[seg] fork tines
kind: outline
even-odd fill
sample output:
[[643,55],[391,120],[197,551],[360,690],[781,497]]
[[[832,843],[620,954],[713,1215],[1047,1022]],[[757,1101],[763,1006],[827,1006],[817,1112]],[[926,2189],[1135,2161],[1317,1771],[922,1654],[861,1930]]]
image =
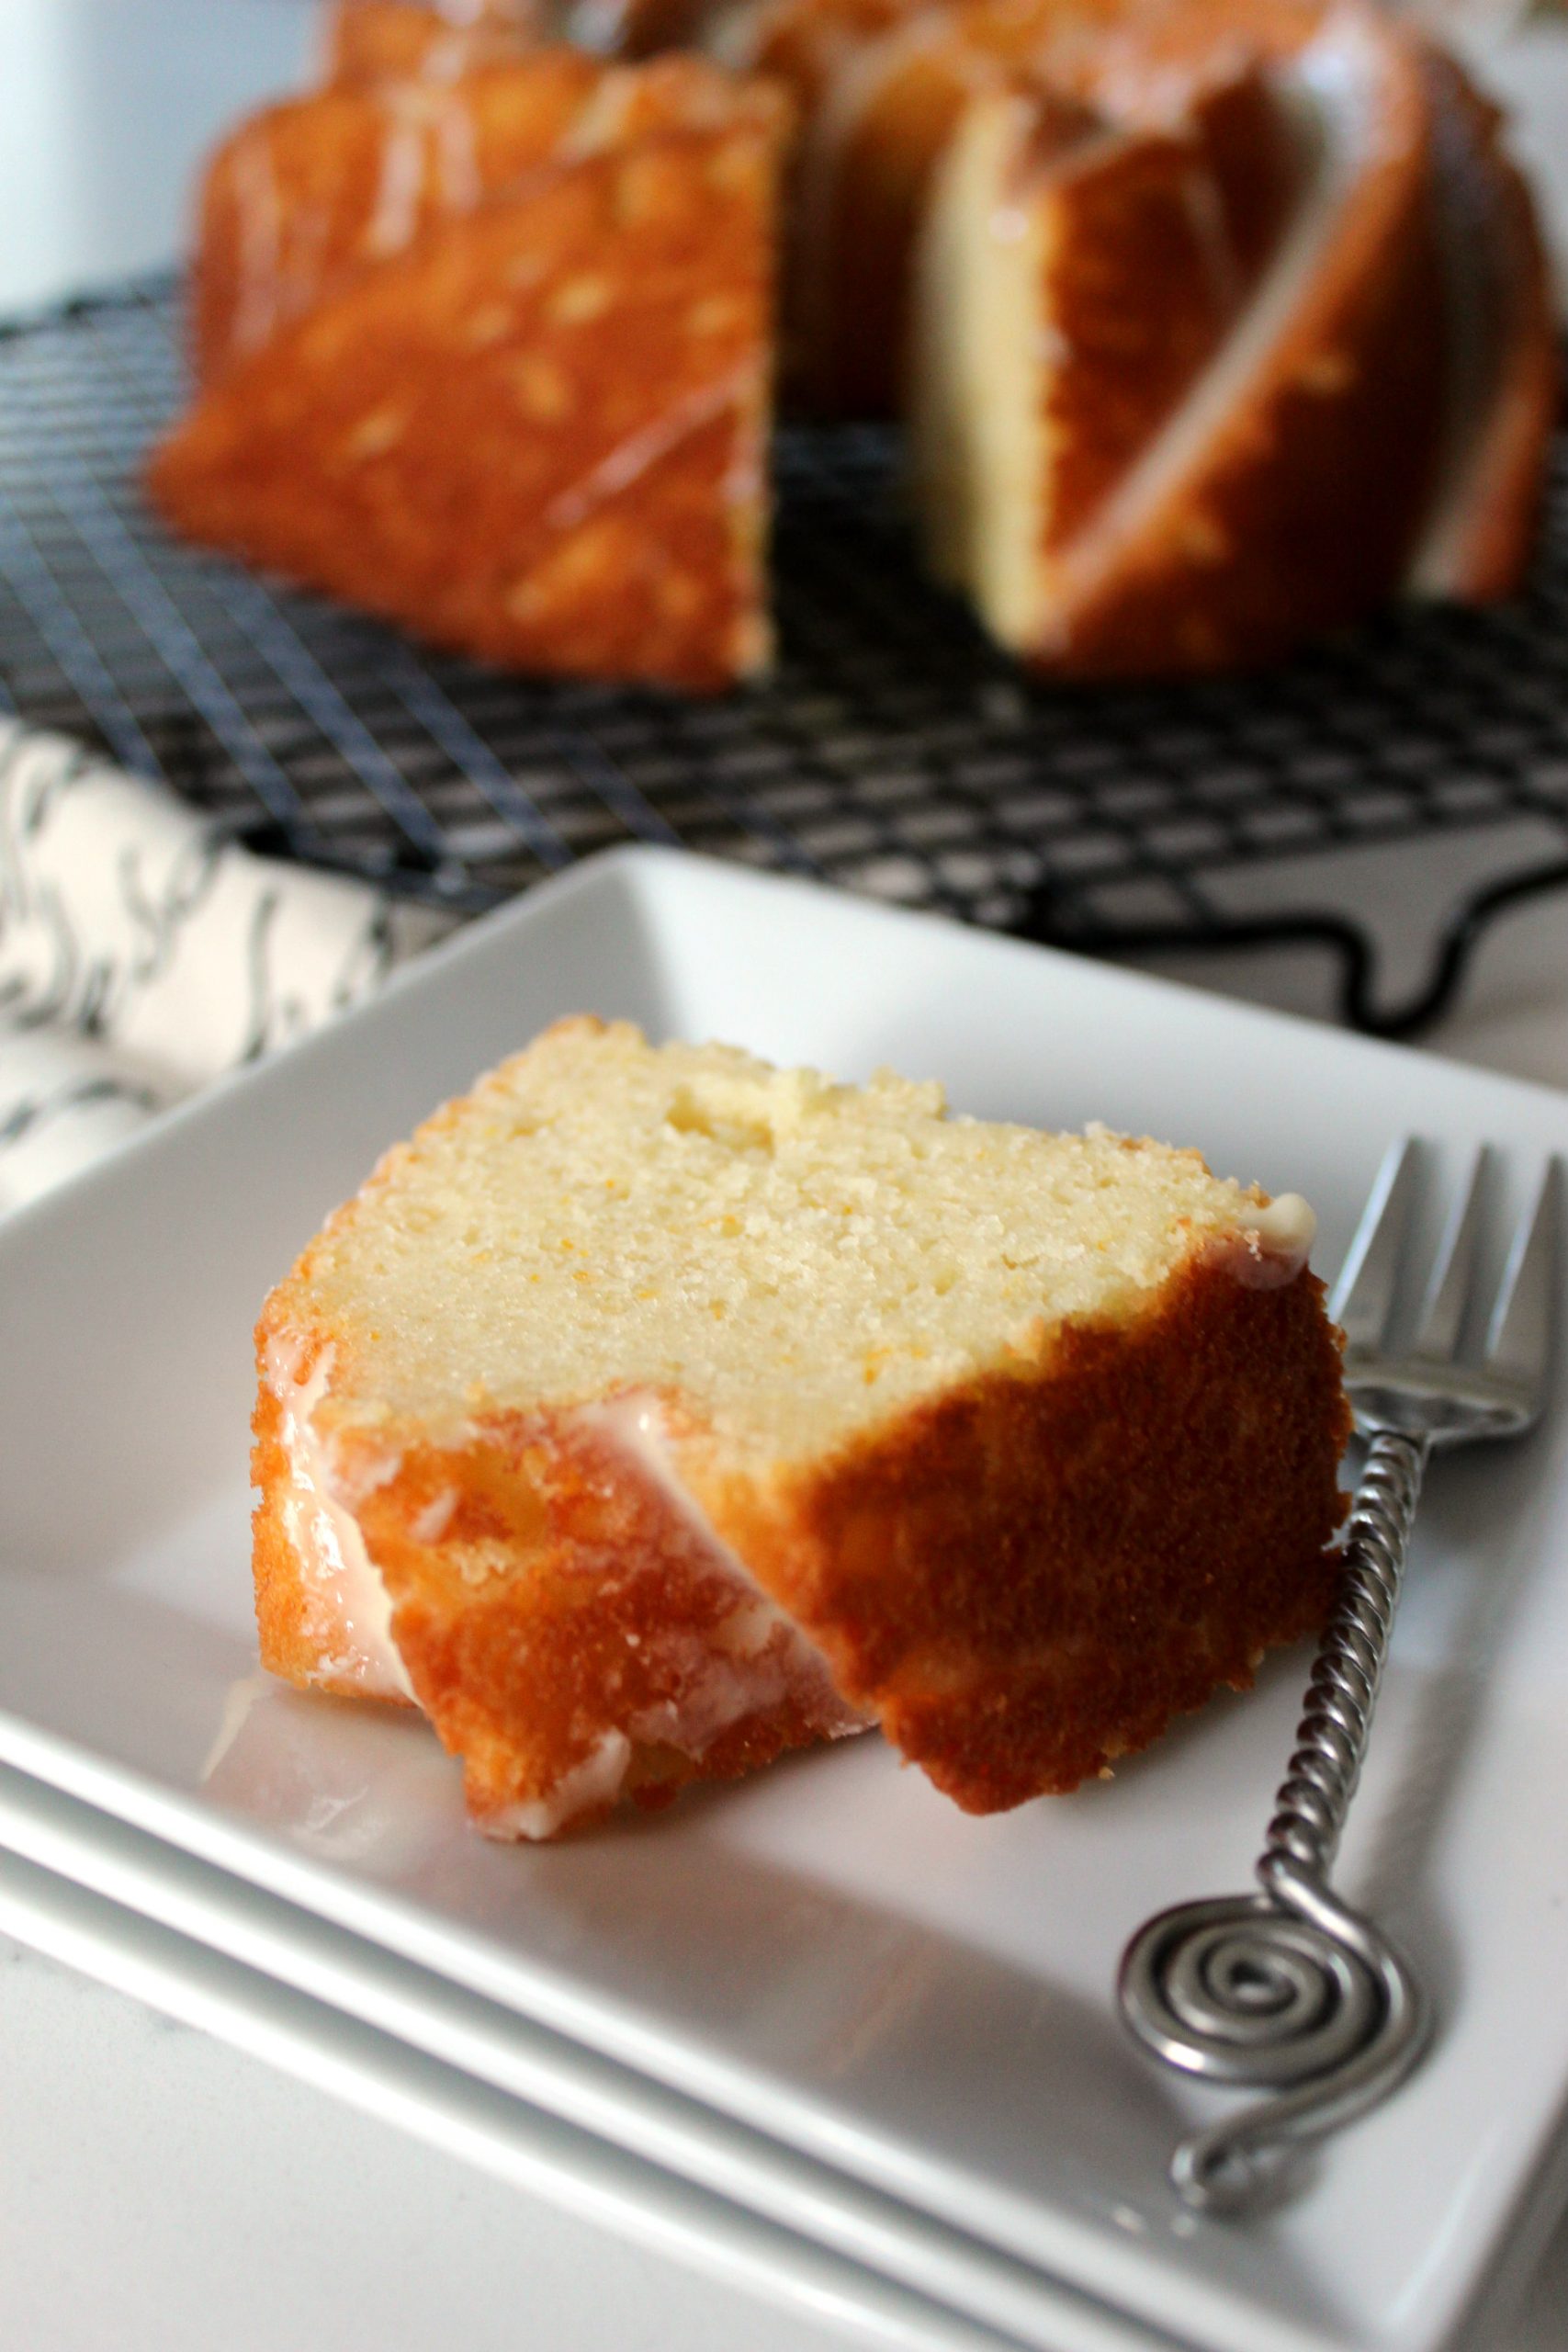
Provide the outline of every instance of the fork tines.
[[1490,1200],[1501,1188],[1503,1155],[1485,1144],[1475,1152],[1466,1186],[1455,1198],[1423,1294],[1412,1337],[1400,1343],[1401,1302],[1411,1288],[1415,1214],[1430,1150],[1418,1139],[1407,1136],[1390,1147],[1332,1296],[1331,1310],[1347,1332],[1347,1373],[1354,1384],[1372,1373],[1389,1381],[1472,1365],[1495,1400],[1532,1419],[1539,1409],[1551,1353],[1562,1167],[1556,1158],[1547,1160],[1530,1204],[1513,1228],[1495,1292],[1488,1298],[1480,1276]]

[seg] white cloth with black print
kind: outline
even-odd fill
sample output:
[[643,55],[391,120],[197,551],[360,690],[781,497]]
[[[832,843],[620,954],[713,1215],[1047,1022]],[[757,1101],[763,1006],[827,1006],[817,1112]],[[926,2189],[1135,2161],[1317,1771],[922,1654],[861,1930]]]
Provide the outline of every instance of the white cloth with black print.
[[226,1070],[262,1057],[374,990],[392,967],[439,935],[444,920],[355,882],[254,855],[160,786],[130,776],[66,740],[0,719],[0,1216],[38,1196]]

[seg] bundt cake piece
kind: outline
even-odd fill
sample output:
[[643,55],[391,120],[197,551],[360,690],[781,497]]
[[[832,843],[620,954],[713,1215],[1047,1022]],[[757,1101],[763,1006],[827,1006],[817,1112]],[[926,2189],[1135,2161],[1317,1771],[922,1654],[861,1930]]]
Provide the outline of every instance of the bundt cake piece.
[[177,530],[399,622],[427,639],[520,668],[716,688],[769,658],[765,565],[776,195],[782,118],[770,92],[727,83],[720,126],[648,130],[620,96],[573,156],[556,153],[507,193],[456,213],[379,265],[355,273],[224,371],[153,457],[151,495]]
[[267,1301],[258,1326],[255,1571],[264,1662],[304,1688],[413,1701],[462,1763],[469,1807],[494,1835],[543,1837],[630,1797],[657,1804],[686,1780],[734,1776],[793,1747],[875,1724],[964,1808],[984,1813],[1076,1785],[1225,1685],[1246,1686],[1264,1649],[1319,1623],[1330,1597],[1345,1407],[1304,1206],[1213,1179],[1197,1155],[1097,1131],[1065,1136],[947,1116],[939,1087],[881,1075],[861,1091],[720,1047],[651,1046],[627,1023],[562,1022],[392,1151]]
[[[1559,366],[1528,198],[1496,146],[1495,122],[1453,68],[1361,10],[1343,10],[1271,72],[1217,87],[1189,112],[1185,179],[1168,134],[1122,130],[1121,150],[1087,131],[1063,143],[1059,98],[1048,89],[973,103],[943,158],[924,227],[910,400],[930,541],[937,566],[970,594],[997,638],[1038,665],[1078,675],[1200,672],[1258,663],[1371,611],[1403,587],[1468,598],[1507,593],[1528,552]],[[1234,183],[1244,189],[1260,142],[1245,132],[1269,116],[1299,161],[1271,250],[1247,266],[1216,137],[1228,142]]]
[[[763,0],[755,7],[654,0],[560,16],[584,38],[637,50],[696,25],[727,66],[680,54],[615,69],[569,45],[537,45],[538,16],[506,0],[423,9],[355,0],[337,14],[336,85],[243,129],[211,168],[194,282],[199,405],[154,464],[152,492],[175,527],[386,614],[439,641],[521,667],[722,688],[763,662],[761,481],[774,338],[774,187],[783,174],[781,304],[784,397],[819,415],[903,415],[930,561],[1023,662],[1069,677],[1184,675],[1269,662],[1405,594],[1476,601],[1513,594],[1529,558],[1560,378],[1548,276],[1530,198],[1486,106],[1454,62],[1367,0]],[[662,207],[663,258],[604,197],[603,271],[558,226],[615,176],[592,163],[671,136],[664,182],[691,167],[684,228]],[[544,279],[558,268],[619,289],[592,322],[558,316]],[[705,328],[647,365],[661,285],[689,320],[734,320],[737,341]],[[757,159],[706,219],[703,137]],[[727,69],[746,66],[787,90],[796,130],[786,159],[783,96]],[[678,508],[681,526],[664,567],[653,537]],[[459,412],[484,479],[449,431]]]
[[[1026,87],[1005,87],[968,107],[942,166],[921,254],[910,384],[913,457],[932,567],[972,594],[982,616],[1004,643],[1037,655],[1055,569],[1168,424],[1225,341],[1247,296],[1243,255],[1229,232],[1213,155],[1195,119],[1176,133],[1118,130],[1085,108]],[[1228,94],[1269,107],[1269,93],[1253,79]]]

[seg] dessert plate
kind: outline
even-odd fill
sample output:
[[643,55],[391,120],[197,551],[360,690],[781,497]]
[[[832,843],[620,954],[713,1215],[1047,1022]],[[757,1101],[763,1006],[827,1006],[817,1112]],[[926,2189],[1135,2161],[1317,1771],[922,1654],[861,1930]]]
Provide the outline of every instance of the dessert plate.
[[[1337,1264],[1390,1135],[1413,1128],[1457,1157],[1483,1136],[1506,1146],[1522,1194],[1548,1152],[1568,1150],[1568,1099],[1018,944],[668,853],[635,850],[583,866],[437,951],[364,1011],[175,1115],[118,1159],[0,1230],[0,1759],[803,2154],[933,2221],[1169,2340],[1239,2352],[1429,2351],[1477,2317],[1500,2261],[1568,2192],[1560,2131],[1568,2086],[1568,1436],[1559,1399],[1529,1444],[1435,1472],[1368,1771],[1339,1874],[1346,1894],[1388,1921],[1440,2005],[1437,2047],[1401,2098],[1331,2146],[1297,2202],[1246,2227],[1190,2216],[1165,2186],[1171,2137],[1217,2096],[1155,2076],[1119,2032],[1111,1987],[1125,1935],[1166,1902],[1243,1883],[1294,1722],[1303,1660],[1276,1660],[1251,1698],[1218,1702],[1110,1782],[988,1821],[966,1819],[868,1739],[553,1849],[495,1849],[466,1826],[453,1770],[419,1723],[283,1691],[254,1673],[247,1571],[248,1328],[265,1290],[389,1140],[554,1015],[588,1009],[861,1077],[881,1062],[945,1080],[959,1109],[1067,1125],[1091,1118],[1201,1145],[1218,1169],[1314,1200],[1325,1268]],[[874,2269],[887,2265],[851,2224],[834,2242]],[[1020,2312],[1015,2339],[1054,2341]]]

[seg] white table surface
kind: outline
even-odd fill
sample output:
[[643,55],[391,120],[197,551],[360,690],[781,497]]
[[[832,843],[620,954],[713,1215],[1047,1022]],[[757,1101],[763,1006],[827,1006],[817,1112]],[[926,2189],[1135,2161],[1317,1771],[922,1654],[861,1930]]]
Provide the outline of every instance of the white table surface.
[[859,2331],[815,2325],[672,2263],[480,2171],[6,1939],[0,1937],[0,2341],[12,2352],[399,2352],[436,2346],[479,2352],[839,2352],[864,2342]]
[[[406,2352],[434,2342],[497,2352],[823,2352],[862,2340],[855,2328],[788,2315],[528,2195],[0,1936],[0,2345],[17,2352]],[[174,252],[191,159],[245,96],[288,85],[305,47],[310,14],[298,0],[0,0],[0,311],[153,262]],[[1507,917],[1490,936],[1459,1006],[1423,1047],[1568,1089],[1568,902],[1561,898]],[[1524,142],[1541,173],[1568,253],[1568,40],[1534,34],[1495,62],[1494,77],[1525,110]],[[1327,1010],[1322,960],[1294,954],[1160,961],[1157,969],[1294,1011]],[[1428,907],[1460,878],[1477,846],[1461,837],[1432,851],[1370,854],[1359,873],[1369,905]],[[1553,2243],[1501,2352],[1568,2352],[1568,2224]],[[1395,921],[1390,980],[1412,967]]]

